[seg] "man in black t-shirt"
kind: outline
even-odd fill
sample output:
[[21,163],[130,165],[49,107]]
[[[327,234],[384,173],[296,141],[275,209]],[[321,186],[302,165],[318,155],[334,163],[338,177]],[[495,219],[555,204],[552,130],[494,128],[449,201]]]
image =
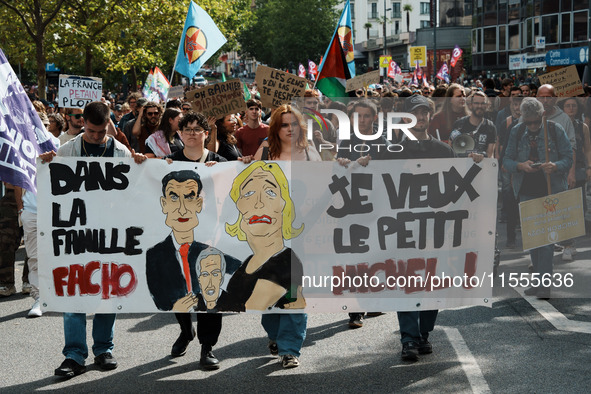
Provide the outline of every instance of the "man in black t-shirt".
[[[483,92],[477,91],[467,100],[471,111],[471,115],[459,119],[453,124],[450,136],[450,141],[453,148],[454,141],[458,136],[463,135],[470,136],[474,141],[474,147],[471,151],[483,154],[487,157],[493,157],[497,135],[495,125],[489,120],[485,118],[486,109],[488,105],[488,98]],[[472,152],[466,152],[467,155]]]

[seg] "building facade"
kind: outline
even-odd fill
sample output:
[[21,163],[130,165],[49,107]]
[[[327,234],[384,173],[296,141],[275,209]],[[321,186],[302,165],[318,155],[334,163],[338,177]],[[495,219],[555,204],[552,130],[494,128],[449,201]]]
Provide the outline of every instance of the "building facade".
[[[356,65],[359,73],[378,67],[379,57],[384,54],[390,57],[404,68],[409,68],[408,53],[410,46],[427,46],[429,51],[433,49],[433,30],[432,23],[437,23],[437,29],[441,37],[440,49],[452,49],[456,45],[464,46],[468,49],[470,42],[470,27],[472,23],[472,0],[408,0],[351,0],[351,7],[354,36]],[[433,13],[436,17],[431,19]]]
[[475,0],[473,13],[471,38],[472,42],[472,67],[475,72],[497,73],[506,72],[518,74],[529,72],[542,71],[546,66],[545,58],[548,53],[556,53],[571,48],[588,46],[589,32],[588,24],[589,8],[589,0]]

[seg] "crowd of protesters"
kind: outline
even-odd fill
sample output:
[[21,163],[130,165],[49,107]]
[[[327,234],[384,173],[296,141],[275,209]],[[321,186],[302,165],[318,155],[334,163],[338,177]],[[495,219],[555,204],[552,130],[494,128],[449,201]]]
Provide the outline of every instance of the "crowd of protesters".
[[[591,144],[589,136],[591,109],[584,98],[559,99],[551,85],[538,86],[531,80],[516,85],[512,79],[503,79],[498,85],[492,79],[484,79],[467,86],[453,83],[448,85],[377,84],[355,92],[358,98],[347,105],[324,97],[315,89],[308,89],[300,105],[284,105],[274,110],[264,108],[257,98],[256,83],[250,86],[253,97],[246,102],[246,111],[216,119],[207,119],[193,112],[191,103],[176,99],[161,104],[147,100],[136,92],[126,96],[105,92],[102,102],[83,109],[58,108],[54,93],[48,101],[36,99],[31,91],[34,106],[47,129],[62,145],[57,155],[86,156],[108,152],[112,156],[134,156],[138,163],[147,158],[202,162],[269,160],[334,160],[346,165],[353,160],[367,166],[371,160],[408,158],[469,157],[478,162],[485,157],[496,159],[501,165],[499,180],[502,192],[502,210],[498,220],[507,225],[507,239],[498,241],[502,248],[515,248],[519,228],[516,211],[518,202],[545,195],[545,174],[550,174],[553,192],[580,187],[586,201],[586,183],[591,176]],[[313,130],[311,141],[306,138],[304,107],[317,111],[325,108],[338,109],[351,116],[358,112],[361,133],[372,134],[378,130],[378,113],[383,112],[413,113],[419,121],[413,131],[418,140],[416,147],[401,133],[394,133],[390,141],[382,136],[383,144],[400,144],[405,147],[404,157],[382,151],[356,155],[338,148],[351,141],[338,141],[339,118],[328,115],[326,127]],[[18,216],[28,210],[27,203],[36,210],[36,202],[21,189],[6,185],[6,192],[0,203],[2,237],[0,275],[0,296],[7,297],[16,293],[14,274],[15,253],[20,243]],[[297,367],[306,331],[306,314],[293,314],[283,318],[270,315],[262,319],[269,336],[269,352],[280,356],[283,368]],[[432,353],[432,347],[427,338],[435,323],[437,311],[426,311],[425,316],[399,314],[403,360],[416,361],[420,355]],[[84,360],[89,352],[85,344],[76,343],[77,336],[66,330],[65,362],[55,371],[57,376],[72,377],[85,371]],[[114,315],[103,315],[102,320],[93,322],[103,333],[103,346],[95,355],[95,361],[102,369],[114,369],[118,365],[112,355]],[[27,316],[39,318],[38,279],[31,280],[31,272],[36,272],[36,244],[26,242],[30,230],[24,234],[29,260],[23,278],[22,293],[31,293],[35,301]],[[531,250],[532,270],[542,273],[552,272],[552,256],[555,246]],[[178,317],[182,332],[172,348],[172,355],[182,356],[195,334],[191,321]],[[204,342],[197,332],[202,348],[200,364],[206,369],[219,369],[219,363],[212,352],[213,343]],[[542,113],[550,120],[550,161],[545,160],[540,130],[544,129]],[[576,253],[574,241],[561,246],[563,260],[572,261]],[[63,325],[80,330],[82,316],[68,313]],[[350,313],[349,328],[363,327],[364,312]],[[526,293],[544,299],[550,298],[550,289],[530,288]],[[461,136],[469,136],[472,142],[467,150],[456,141]],[[89,133],[102,133],[102,138],[92,140]],[[73,145],[77,143],[86,148],[83,153]],[[48,162],[54,154],[49,153],[42,158]],[[281,335],[292,336],[292,341],[285,341]],[[279,336],[276,326],[285,325]]]

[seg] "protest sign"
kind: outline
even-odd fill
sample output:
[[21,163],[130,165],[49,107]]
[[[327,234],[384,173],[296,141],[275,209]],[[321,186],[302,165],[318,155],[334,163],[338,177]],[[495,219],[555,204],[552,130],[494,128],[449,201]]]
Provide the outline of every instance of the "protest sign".
[[307,80],[286,72],[261,65],[259,65],[256,72],[255,81],[261,97],[261,101],[264,107],[274,108],[280,105],[290,103],[295,97],[303,97],[306,88]]
[[[497,180],[497,166],[491,158],[477,164],[465,159],[375,160],[368,167],[350,166],[346,168],[331,162],[228,162],[209,167],[204,164],[149,160],[137,166],[132,159],[56,157],[50,164],[39,164],[38,224],[39,266],[41,300],[45,311],[142,313],[165,312],[210,309],[210,302],[218,311],[253,310],[267,312],[329,312],[365,310],[422,310],[469,305],[486,305],[492,294],[491,283],[496,221],[496,193],[488,192]],[[291,285],[281,284],[285,294],[253,309],[244,300],[257,297],[254,289],[244,290],[241,281],[253,253],[278,271],[277,276],[288,275]],[[194,270],[210,255],[222,273],[211,289]],[[189,244],[190,283],[186,283],[172,238]],[[269,256],[257,255],[268,250]]]
[[183,99],[184,97],[184,86],[180,85],[178,86],[174,86],[169,89],[168,94],[168,100],[177,99]]
[[417,60],[419,67],[423,67],[427,66],[427,51],[426,46],[418,46],[414,47],[409,47],[409,64],[415,67]]
[[521,229],[524,251],[559,242],[585,235],[585,223],[583,211],[582,196],[580,188],[576,188],[563,192],[519,203],[521,225]]
[[59,76],[58,105],[62,108],[78,108],[83,109],[89,102],[96,101],[100,101],[102,94],[102,78],[80,76],[66,75],[62,74]]
[[346,81],[347,84],[346,89],[347,92],[352,91],[359,89],[365,88],[370,85],[375,83],[379,83],[380,79],[380,70],[375,70],[355,77]]
[[186,93],[186,98],[192,105],[193,110],[203,114],[207,117],[214,117],[218,119],[222,118],[227,115],[237,113],[242,111],[246,111],[246,106],[243,94],[243,86],[239,79],[235,79],[224,82],[222,82],[191,91]]
[[574,97],[580,94],[585,94],[577,71],[576,66],[572,65],[552,72],[547,73],[539,76],[540,84],[550,84],[555,88],[555,92],[558,97]]

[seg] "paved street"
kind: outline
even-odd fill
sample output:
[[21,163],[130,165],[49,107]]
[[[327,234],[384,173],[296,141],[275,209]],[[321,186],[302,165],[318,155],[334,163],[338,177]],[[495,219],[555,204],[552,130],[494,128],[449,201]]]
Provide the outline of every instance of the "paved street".
[[[289,390],[299,392],[491,392],[495,393],[588,392],[591,385],[589,362],[591,358],[591,304],[589,299],[553,299],[549,302],[524,297],[510,288],[505,299],[495,298],[492,308],[472,307],[441,311],[432,338],[434,354],[423,356],[417,364],[400,361],[400,345],[395,312],[367,319],[363,329],[348,330],[346,314],[311,314],[300,368],[283,370],[277,360],[267,353],[267,339],[256,315],[226,315],[220,341],[214,350],[222,365],[219,371],[207,372],[198,369],[199,345],[194,341],[184,357],[173,359],[169,357],[170,348],[179,332],[174,316],[165,314],[145,315],[119,315],[116,325],[115,352],[120,368],[104,373],[90,364],[88,372],[70,380],[62,380],[53,376],[53,371],[62,361],[63,336],[61,314],[49,312],[39,319],[25,319],[31,300],[21,294],[0,301],[0,367],[0,393],[11,393],[54,390],[73,392],[186,392],[193,389],[202,392],[277,392]],[[554,259],[556,272],[585,272],[591,259],[591,241],[578,242],[577,261],[562,264],[558,252]],[[503,252],[499,272],[518,271],[527,272],[528,260],[521,251]],[[20,248],[17,277],[21,276],[23,248]],[[503,225],[499,225],[499,244],[504,245]]]

